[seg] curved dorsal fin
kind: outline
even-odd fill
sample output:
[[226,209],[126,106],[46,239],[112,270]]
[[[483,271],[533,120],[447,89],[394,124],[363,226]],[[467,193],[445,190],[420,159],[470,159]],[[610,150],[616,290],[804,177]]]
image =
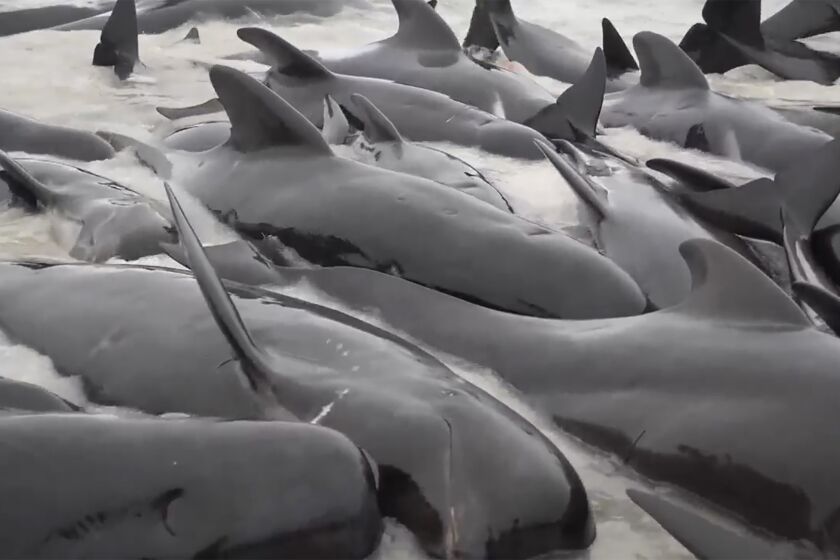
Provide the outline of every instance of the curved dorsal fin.
[[782,233],[779,213],[781,194],[772,180],[768,178],[760,178],[733,189],[721,189],[704,192],[687,192],[682,194],[682,199],[695,215],[728,232],[747,237],[769,241],[782,244]]
[[609,76],[616,76],[634,70],[639,70],[637,63],[623,39],[612,23],[608,18],[602,18],[602,44]]
[[237,30],[237,36],[245,42],[250,44],[260,50],[274,66],[274,70],[284,75],[302,79],[316,80],[333,78],[336,76],[320,62],[269,30],[253,27],[245,27]]
[[715,320],[724,320],[771,323],[810,328],[810,322],[793,300],[759,269],[733,250],[717,242],[705,239],[694,239],[682,243],[679,250],[689,269],[692,280],[692,291],[683,302],[661,312],[666,313],[676,313]]
[[399,27],[397,33],[385,41],[407,48],[434,50],[449,50],[460,51],[461,47],[456,35],[435,9],[423,0],[391,0],[399,18]]
[[210,80],[231,122],[231,136],[229,143],[236,149],[243,152],[250,152],[277,146],[289,146],[304,147],[314,153],[331,155],[332,151],[316,127],[282,98],[262,84],[242,72],[226,66],[216,65],[210,69]]
[[231,299],[209,260],[196,234],[183,211],[181,205],[168,183],[164,183],[165,188],[181,243],[185,250],[188,262],[208,306],[217,324],[239,360],[252,390],[263,398],[273,400],[272,383],[284,378],[276,372],[265,353],[256,345]]
[[595,49],[592,59],[586,71],[577,82],[565,90],[558,98],[554,104],[549,105],[527,120],[524,124],[538,131],[550,139],[576,139],[582,133],[587,139],[595,139],[596,129],[601,112],[606,85],[606,63],[601,47]]
[[364,123],[364,135],[372,142],[390,142],[403,143],[404,140],[395,126],[372,102],[362,95],[357,93],[351,95],[351,100],[357,110],[354,114]]
[[101,66],[113,66],[115,72],[120,79],[126,79],[132,72],[135,64],[139,61],[138,28],[135,0],[117,0],[109,18],[102,29],[100,41],[95,47],[92,65]]
[[690,88],[708,90],[709,86],[703,73],[685,52],[664,36],[648,31],[644,31],[636,34],[633,39],[634,47],[638,57],[641,70],[640,84],[647,87],[674,88],[672,89]]
[[[540,140],[534,140],[535,144],[561,175],[576,194],[601,220],[607,217],[609,210],[608,201],[599,193],[591,182],[563,157],[558,154],[550,144]],[[567,142],[562,139],[561,143]]]
[[786,213],[795,219],[806,235],[810,235],[819,220],[840,194],[840,139],[834,139],[795,163],[784,168],[775,175],[774,182],[783,195]]

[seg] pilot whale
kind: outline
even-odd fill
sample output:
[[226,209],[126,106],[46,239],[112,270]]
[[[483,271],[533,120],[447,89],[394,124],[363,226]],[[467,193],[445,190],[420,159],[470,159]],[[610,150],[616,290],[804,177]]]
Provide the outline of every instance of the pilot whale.
[[[569,462],[533,426],[487,394],[461,379],[429,354],[385,331],[324,307],[240,285],[228,285],[229,296],[202,251],[175,198],[170,191],[175,216],[194,274],[147,267],[87,265],[28,266],[24,264],[0,264],[0,321],[9,337],[49,356],[60,373],[83,376],[88,397],[94,402],[125,405],[151,413],[178,412],[229,418],[292,418],[337,429],[370,454],[379,467],[378,503],[383,516],[394,517],[414,532],[427,552],[444,557],[526,558],[562,549],[586,548],[595,536],[585,490]],[[36,302],[50,313],[31,313]],[[32,299],[12,297],[25,288]],[[179,344],[164,343],[176,334]]]
[[747,64],[756,64],[784,79],[793,80],[807,80],[826,85],[832,84],[840,75],[840,56],[827,52],[815,50],[798,41],[778,38],[761,26],[761,0],[743,0],[736,2],[725,0],[706,0],[702,15],[706,24],[695,24],[680,45],[697,63],[704,72],[725,72],[733,68]]
[[232,557],[313,558],[334,557],[365,558],[377,547],[382,529],[372,465],[361,450],[341,434],[326,428],[297,423],[109,418],[83,414],[34,414],[0,413],[0,438],[11,451],[0,456],[0,495],[6,504],[0,526],[0,547],[4,558],[153,558]]
[[65,164],[29,158],[13,159],[0,150],[0,163],[3,178],[17,196],[25,200],[33,207],[57,210],[65,217],[81,225],[80,233],[69,253],[72,257],[87,261],[100,262],[116,257],[131,260],[158,253],[160,243],[174,240],[173,231],[168,216],[168,208],[129,188],[104,177]]
[[[350,265],[381,270],[486,305],[522,313],[571,318],[629,315],[641,312],[647,304],[635,282],[616,265],[584,244],[484,203],[472,197],[432,181],[372,167],[335,156],[316,127],[279,96],[249,76],[228,67],[213,66],[209,77],[231,121],[230,141],[218,148],[192,156],[192,162],[174,173],[200,201],[243,234],[266,246],[278,241],[307,260],[325,266]],[[583,290],[566,289],[585,285]]]
[[751,260],[758,260],[746,243],[733,234],[710,226],[698,220],[675,199],[665,186],[639,169],[618,160],[605,161],[601,172],[592,177],[585,171],[591,158],[567,141],[560,141],[560,150],[569,156],[560,155],[550,145],[540,145],[545,155],[580,200],[582,221],[591,231],[597,248],[631,275],[654,306],[660,308],[672,306],[686,298],[691,290],[691,277],[678,249],[682,243],[694,239],[711,239],[725,244]]
[[[522,317],[486,309],[374,271],[346,268],[316,269],[264,268],[243,243],[209,249],[208,254],[220,271],[235,276],[244,269],[252,280],[266,280],[276,292],[305,283],[329,296],[336,306],[378,317],[385,324],[449,355],[457,356],[493,370],[566,431],[621,458],[627,465],[653,480],[681,488],[752,527],[788,542],[807,541],[823,551],[835,551],[840,543],[840,486],[837,479],[840,450],[832,444],[840,435],[835,395],[840,389],[836,365],[840,357],[840,340],[816,330],[795,303],[760,270],[726,246],[710,240],[691,240],[680,247],[692,279],[692,293],[678,305],[637,317],[584,321],[561,321]],[[219,249],[226,265],[214,257]]]
[[19,151],[34,154],[52,155],[82,161],[92,161],[109,159],[115,155],[115,151],[106,141],[92,133],[76,129],[48,124],[5,110],[0,110],[0,149],[7,152]]
[[0,12],[0,36],[6,36],[40,29],[44,29],[76,21],[107,12],[113,8],[114,0],[98,0],[94,1],[87,1],[82,4],[70,4],[66,3]]
[[[508,59],[521,64],[533,74],[550,77],[559,81],[569,83],[576,83],[588,68],[590,54],[575,41],[554,31],[518,18],[514,13],[510,0],[477,0],[467,35],[463,43],[465,47],[477,46],[493,51],[500,46]],[[633,83],[624,75],[639,70],[638,65],[618,32],[609,19],[602,19],[603,48],[608,72],[607,92],[618,91],[627,87]]]
[[641,32],[634,37],[634,46],[641,65],[641,83],[606,99],[600,120],[604,127],[633,126],[643,134],[654,139],[674,142],[680,145],[747,162],[776,171],[799,161],[831,140],[830,136],[820,131],[794,124],[768,108],[755,102],[737,100],[712,91],[704,75],[689,57],[668,39],[651,32]]
[[49,412],[72,412],[80,410],[80,407],[37,385],[21,381],[0,377],[0,414],[4,411]]
[[[191,21],[223,18],[232,19],[250,16],[256,13],[264,17],[302,13],[320,17],[327,17],[337,14],[347,5],[360,4],[362,0],[181,0],[140,0],[137,18],[138,22],[138,32],[146,34],[162,33]],[[54,27],[59,30],[102,29],[108,20],[109,14],[101,14]]]

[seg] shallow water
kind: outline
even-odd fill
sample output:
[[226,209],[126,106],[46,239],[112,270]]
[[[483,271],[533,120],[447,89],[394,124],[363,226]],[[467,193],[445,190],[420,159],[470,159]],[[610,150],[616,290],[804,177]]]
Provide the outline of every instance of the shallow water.
[[[154,111],[156,105],[181,106],[205,101],[213,95],[206,68],[223,56],[250,49],[234,35],[241,22],[200,23],[201,45],[180,42],[190,25],[160,35],[140,37],[142,65],[128,82],[119,82],[110,69],[89,66],[93,47],[98,41],[98,31],[57,32],[41,31],[1,39],[0,64],[5,70],[0,107],[56,123],[92,130],[111,130],[146,140],[168,122]],[[520,411],[548,434],[570,459],[586,484],[598,522],[598,537],[587,558],[674,558],[691,556],[625,497],[624,489],[644,484],[623,470],[620,463],[598,454],[551,428],[549,423],[518,400],[492,373],[447,359],[461,374]],[[649,29],[679,40],[687,28],[698,19],[703,0],[597,0],[514,0],[518,15],[563,32],[590,49],[600,43],[600,19],[608,15],[628,42],[635,32]],[[442,146],[472,164],[502,188],[519,214],[556,226],[571,225],[576,222],[576,204],[571,192],[548,163],[516,161],[456,146]],[[388,36],[396,29],[396,19],[389,0],[372,0],[369,8],[349,8],[329,21],[297,16],[248,23],[268,26],[302,48],[350,48]],[[15,209],[0,213],[0,258],[10,259],[31,256],[67,260],[77,227],[56,215],[28,216]],[[758,68],[744,68],[709,78],[715,88],[737,96],[787,104],[811,101],[840,104],[840,88],[797,82],[779,82]],[[634,158],[671,157],[702,166],[739,181],[767,174],[763,170],[646,139],[631,129],[607,130],[603,141]],[[31,350],[0,340],[0,375],[40,384],[74,402],[85,403],[79,381],[58,377],[49,359]],[[92,171],[106,175],[163,201],[162,182],[124,153],[113,160],[82,165]],[[396,524],[390,524],[377,558],[423,558],[410,534]],[[440,0],[439,11],[462,37],[471,13],[472,0]],[[194,203],[187,209],[205,243],[223,242],[229,234]],[[53,0],[0,0],[0,10],[52,4]],[[830,36],[809,41],[820,48],[840,51],[840,39]],[[787,0],[765,0],[764,13],[771,14]],[[144,258],[146,263],[174,265],[167,257]],[[323,297],[302,285],[300,294],[323,301]],[[559,92],[567,86],[540,79],[547,88]],[[259,64],[228,63],[244,70],[260,70]],[[124,410],[106,409],[102,412],[127,414]]]

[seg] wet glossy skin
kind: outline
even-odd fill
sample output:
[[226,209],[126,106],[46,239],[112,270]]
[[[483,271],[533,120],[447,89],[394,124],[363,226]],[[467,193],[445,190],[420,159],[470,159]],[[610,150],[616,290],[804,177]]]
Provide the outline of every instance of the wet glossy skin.
[[225,146],[196,156],[185,184],[197,198],[247,237],[267,242],[275,239],[297,251],[305,259],[323,266],[351,265],[383,271],[493,307],[521,313],[570,318],[630,315],[641,311],[646,306],[638,286],[623,270],[590,248],[562,234],[544,228],[431,181],[379,169],[329,155],[312,154],[299,148],[278,148],[243,154]]
[[367,557],[377,546],[382,528],[371,464],[354,444],[334,431],[295,423],[132,419],[74,414],[0,415],[0,439],[6,449],[15,449],[0,456],[0,495],[6,504],[16,504],[0,511],[0,546],[3,558],[82,558],[267,557],[276,558]]
[[37,159],[23,158],[16,160],[45,187],[35,192],[26,191],[26,186],[15,189],[15,193],[35,206],[57,210],[67,218],[81,224],[81,232],[69,254],[75,258],[96,262],[100,262],[115,257],[131,260],[158,253],[160,243],[174,240],[168,216],[170,211],[154,200],[109,179],[66,164]]
[[113,6],[113,0],[107,0],[103,2],[95,2],[82,6],[62,4],[8,11],[0,13],[0,36],[6,36],[29,31],[47,28],[68,23],[109,11]]
[[0,410],[13,410],[37,412],[71,412],[79,408],[56,395],[39,386],[24,382],[4,378],[0,378]]
[[[463,381],[429,355],[384,332],[336,312],[296,300],[270,297],[244,288],[234,288],[234,300],[247,328],[285,376],[274,380],[273,402],[302,420],[336,428],[370,453],[380,467],[380,506],[384,515],[396,517],[416,533],[427,550],[435,555],[458,554],[470,557],[522,558],[554,550],[587,547],[594,535],[585,492],[571,465],[534,427],[486,394]],[[154,413],[179,412],[234,418],[261,418],[270,412],[245,385],[230,349],[211,316],[191,275],[127,267],[54,266],[38,270],[15,264],[0,267],[0,320],[11,337],[50,356],[60,373],[82,375],[89,396],[94,402],[117,403]],[[35,315],[30,310],[36,305],[45,312]]]
[[[796,307],[756,269],[749,277],[723,283],[734,291],[731,296],[713,296],[710,301],[690,302],[640,317],[587,321],[558,321],[521,317],[484,309],[385,275],[357,269],[336,268],[315,270],[277,269],[272,284],[307,282],[347,308],[376,314],[387,324],[441,350],[492,369],[521,392],[538,408],[552,415],[559,426],[593,444],[612,452],[644,475],[689,490],[755,526],[787,539],[811,541],[824,550],[836,550],[840,541],[840,485],[837,478],[840,450],[834,443],[840,435],[835,395],[840,391],[840,341],[811,328]],[[759,297],[742,316],[732,309]],[[767,300],[756,294],[759,287],[777,294]],[[761,318],[767,309],[777,309],[781,318]],[[723,270],[736,270],[731,262]]]
[[[144,2],[140,0],[138,4],[138,29],[140,33],[160,33],[179,26],[200,16],[205,19],[220,18],[239,18],[250,15],[256,12],[265,16],[282,15],[303,12],[322,17],[334,15],[342,9],[344,3],[337,0],[320,0],[316,1],[304,0],[176,0],[159,7],[156,2]],[[57,28],[61,30],[92,29],[101,29],[108,17],[107,13],[63,25]]]
[[108,159],[114,156],[114,150],[106,141],[90,132],[47,124],[7,111],[0,110],[0,149],[7,152],[20,151],[32,154],[54,155],[84,161],[91,161]]

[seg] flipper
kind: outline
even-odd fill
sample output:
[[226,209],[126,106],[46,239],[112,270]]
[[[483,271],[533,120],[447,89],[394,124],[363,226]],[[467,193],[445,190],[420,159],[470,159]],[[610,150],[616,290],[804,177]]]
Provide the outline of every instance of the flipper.
[[718,242],[705,239],[693,239],[682,243],[679,250],[689,269],[692,280],[692,290],[688,297],[680,303],[659,313],[675,313],[724,321],[728,320],[755,323],[781,324],[805,328],[811,327],[811,323],[792,299],[763,272],[738,253]]
[[265,29],[252,27],[238,29],[237,35],[241,40],[254,46],[264,54],[272,61],[274,70],[280,73],[291,77],[311,79],[333,79],[335,75],[319,61],[299,49],[281,37]]
[[553,147],[540,140],[534,140],[535,144],[549,161],[562,176],[575,193],[601,220],[607,217],[609,209],[606,193],[599,192],[599,188],[563,157],[556,152]]
[[351,135],[351,127],[344,113],[339,105],[330,95],[326,95],[324,101],[324,108],[322,134],[327,143],[333,145],[343,145]]
[[793,291],[797,298],[814,310],[825,323],[836,335],[840,336],[840,297],[824,288],[814,284],[798,281],[794,281],[792,285]]
[[395,126],[373,103],[361,94],[351,94],[351,100],[354,105],[354,115],[361,120],[364,125],[364,134],[372,143],[387,142],[402,144],[404,140]]
[[717,190],[704,193],[684,193],[683,199],[693,212],[717,226],[736,234],[783,244],[783,237],[780,213],[783,208],[789,218],[794,220],[809,235],[821,217],[840,193],[840,140],[835,139],[820,148],[803,160],[779,172],[773,180],[761,178],[734,189]]
[[638,64],[624,41],[612,23],[608,18],[602,18],[603,50],[606,63],[608,76],[615,77],[627,72],[639,70]]
[[414,49],[447,50],[460,51],[461,47],[456,36],[450,27],[435,10],[423,0],[391,0],[398,16],[399,24],[397,33],[384,42],[397,44],[403,47],[409,47]]
[[216,113],[224,110],[223,106],[217,98],[213,98],[200,104],[182,108],[177,108],[157,107],[156,111],[169,120],[177,120],[177,119]]
[[723,34],[744,44],[760,49],[764,49],[764,38],[761,32],[761,0],[706,0],[702,13],[704,20],[711,30]]
[[101,33],[100,41],[95,48],[92,63],[96,66],[113,66],[115,72],[120,79],[126,79],[132,72],[136,63],[139,62],[138,29],[135,0],[117,0],[112,12]]
[[691,191],[698,193],[736,188],[736,185],[706,171],[678,161],[661,158],[654,158],[646,162],[647,167],[669,176],[679,182],[682,186]]
[[136,157],[140,162],[148,167],[160,177],[167,180],[171,177],[173,166],[170,160],[159,149],[128,136],[117,133],[102,131],[97,131],[96,134],[108,142],[117,151],[121,151],[127,149],[133,149]]
[[256,344],[249,333],[225,288],[207,257],[199,240],[169,184],[165,183],[165,187],[181,243],[184,248],[192,271],[210,310],[217,324],[236,355],[252,389],[259,397],[269,402],[274,402],[273,385],[281,381],[291,382],[278,373],[268,357]]
[[816,111],[822,112],[835,115],[840,115],[840,106],[815,106],[813,109]]
[[51,205],[54,201],[54,196],[53,191],[37,179],[30,173],[19,163],[12,158],[4,151],[0,150],[0,167],[2,167],[5,177],[9,182],[10,188],[19,196],[26,200],[34,206],[38,204],[46,206]]
[[702,72],[686,53],[664,36],[648,31],[643,31],[635,35],[633,39],[634,47],[638,57],[641,70],[640,84],[646,87],[652,87],[674,89],[696,89],[709,90],[709,85]]
[[239,151],[250,152],[277,146],[289,146],[304,147],[311,153],[332,155],[332,151],[316,127],[282,98],[267,87],[244,73],[229,67],[217,65],[210,70],[210,80],[231,122],[231,136],[228,143]]
[[821,0],[793,0],[783,8],[764,21],[761,26],[762,32],[768,37],[783,41],[791,41],[840,30],[840,16],[836,2]]
[[[205,254],[211,263],[219,277],[252,286],[282,284],[282,279],[278,275],[272,263],[267,259],[250,243],[240,239],[229,243],[204,247]],[[160,247],[171,258],[185,267],[189,267],[189,261],[185,251],[181,245],[161,243]]]
[[491,52],[495,51],[500,45],[489,16],[488,9],[486,4],[487,0],[476,0],[476,4],[471,19],[470,26],[463,42],[463,48],[476,47],[487,49]]
[[555,103],[541,110],[524,124],[540,132],[550,139],[584,140],[578,136],[582,134],[586,138],[594,138],[602,107],[606,84],[606,64],[603,51],[597,47],[587,70],[579,80],[560,95]]
[[646,512],[670,534],[698,558],[709,560],[761,560],[778,557],[778,552],[767,542],[746,533],[741,533],[717,523],[692,510],[650,493],[629,488],[626,492],[631,500]]

